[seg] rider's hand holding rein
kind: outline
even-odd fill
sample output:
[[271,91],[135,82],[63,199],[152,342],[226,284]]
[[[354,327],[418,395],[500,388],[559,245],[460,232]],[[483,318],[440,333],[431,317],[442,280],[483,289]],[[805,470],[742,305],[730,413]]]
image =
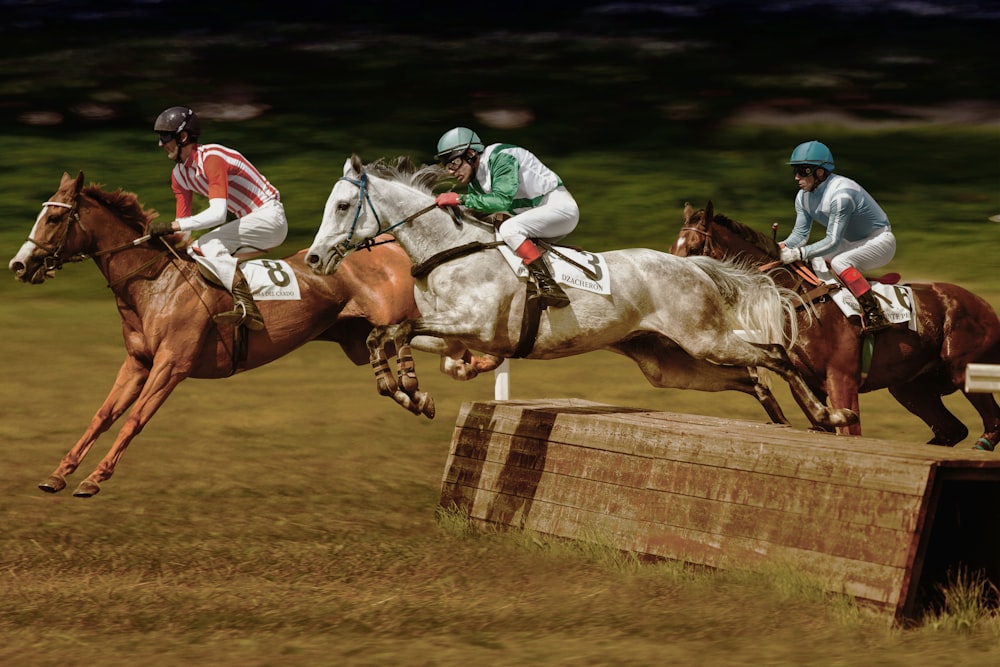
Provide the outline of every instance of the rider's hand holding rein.
[[780,259],[783,264],[789,264],[797,261],[801,261],[802,257],[801,250],[798,248],[794,248],[782,247],[780,250]]
[[461,206],[461,197],[458,193],[451,191],[439,194],[436,199],[436,204],[438,207]]
[[161,221],[157,220],[150,223],[146,231],[149,236],[156,237],[169,235],[179,231],[179,229],[175,229],[173,221]]

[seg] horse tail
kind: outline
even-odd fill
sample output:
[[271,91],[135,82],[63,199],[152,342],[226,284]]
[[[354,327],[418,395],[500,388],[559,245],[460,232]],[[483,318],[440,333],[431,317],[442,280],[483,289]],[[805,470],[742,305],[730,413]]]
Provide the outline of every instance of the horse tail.
[[779,343],[787,347],[793,344],[798,335],[798,327],[795,308],[798,301],[798,295],[792,290],[778,286],[770,276],[754,267],[734,260],[719,261],[707,256],[690,256],[685,260],[695,263],[715,284],[725,302],[732,307],[734,318],[738,327],[747,332],[753,332],[752,341],[760,343]]

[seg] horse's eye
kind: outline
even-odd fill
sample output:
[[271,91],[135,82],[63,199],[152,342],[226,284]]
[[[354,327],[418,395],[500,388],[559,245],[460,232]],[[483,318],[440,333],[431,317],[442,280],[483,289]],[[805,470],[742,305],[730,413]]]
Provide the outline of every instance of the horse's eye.
[[346,212],[349,208],[349,203],[346,201],[341,201],[337,203],[336,208],[338,212]]
[[63,215],[59,214],[53,214],[48,216],[46,222],[49,224],[55,224],[61,221]]

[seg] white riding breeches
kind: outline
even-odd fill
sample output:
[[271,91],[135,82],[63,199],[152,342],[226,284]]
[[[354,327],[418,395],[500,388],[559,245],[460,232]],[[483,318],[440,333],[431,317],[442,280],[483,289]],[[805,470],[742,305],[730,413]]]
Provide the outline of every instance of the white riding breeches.
[[561,186],[546,195],[538,206],[517,214],[502,223],[499,229],[500,236],[511,249],[516,251],[526,239],[537,238],[551,240],[557,240],[567,235],[575,229],[579,221],[579,209],[575,200],[565,187]]
[[896,248],[896,240],[890,228],[885,228],[877,232],[868,238],[857,241],[842,240],[835,250],[822,256],[829,261],[833,271],[838,275],[851,266],[863,273],[872,271],[886,265],[894,256]]
[[231,290],[235,277],[238,261],[237,257],[253,257],[269,250],[281,244],[287,236],[288,226],[283,206],[280,201],[272,200],[244,217],[230,221],[208,232],[195,241],[189,249],[189,254],[218,278],[222,284]]

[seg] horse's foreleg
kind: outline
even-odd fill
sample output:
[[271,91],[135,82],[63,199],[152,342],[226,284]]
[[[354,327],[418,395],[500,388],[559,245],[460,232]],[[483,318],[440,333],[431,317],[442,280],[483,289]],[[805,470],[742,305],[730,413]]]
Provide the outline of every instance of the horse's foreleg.
[[51,493],[59,492],[67,486],[66,478],[76,470],[100,435],[107,431],[133,403],[139,395],[150,372],[132,357],[128,357],[119,370],[115,383],[102,405],[92,419],[88,428],[78,441],[63,458],[49,477],[38,485],[39,489]]
[[[433,399],[429,394],[420,390],[411,349],[409,343],[409,328],[402,325],[374,327],[367,339],[368,346],[376,376],[377,387],[380,395],[389,396],[399,404],[416,415],[422,414],[430,418],[434,418],[436,410]],[[391,341],[397,351],[397,378],[393,377],[385,352],[385,347]]]
[[844,408],[850,410],[859,416],[858,420],[853,423],[836,427],[837,435],[845,435],[862,436],[862,429],[860,419],[859,387],[857,374],[832,371],[828,370],[828,375],[826,381],[827,396],[831,408]]
[[117,465],[132,440],[137,436],[178,384],[189,375],[189,369],[181,370],[173,362],[155,363],[127,418],[123,424],[115,441],[108,453],[89,476],[81,482],[74,492],[75,497],[90,497],[100,492],[100,484],[108,479],[113,475]]

